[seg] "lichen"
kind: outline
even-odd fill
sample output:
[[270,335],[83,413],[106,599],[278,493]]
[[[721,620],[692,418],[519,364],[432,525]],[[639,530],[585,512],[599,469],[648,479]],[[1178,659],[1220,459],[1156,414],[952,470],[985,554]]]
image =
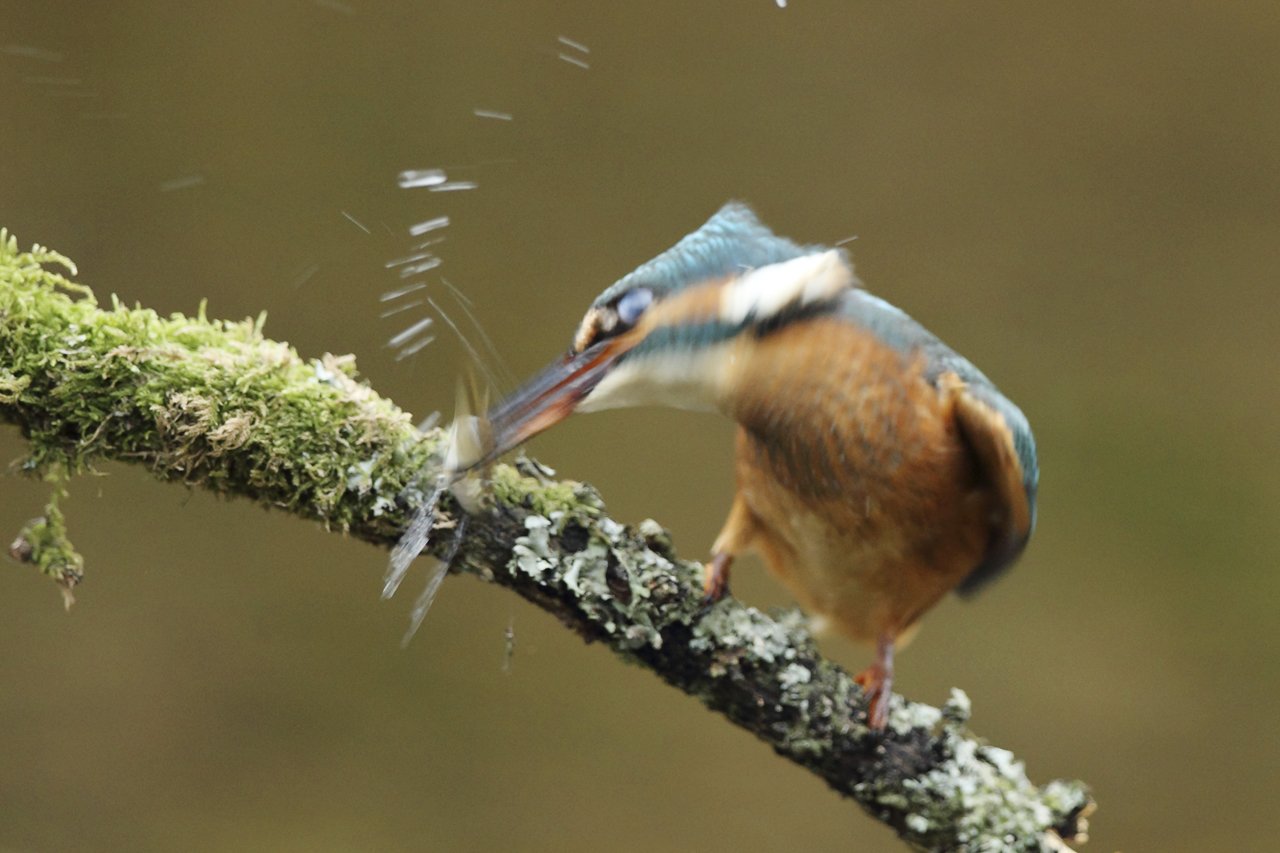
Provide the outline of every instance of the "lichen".
[[959,727],[965,725],[970,718],[972,711],[972,703],[966,692],[959,688],[952,687],[949,697],[941,710],[942,718],[952,725]]
[[901,735],[906,735],[917,729],[921,729],[930,731],[935,730],[943,719],[942,713],[939,709],[924,704],[903,702],[895,695],[890,698],[888,721],[887,725],[891,729]]
[[696,651],[712,653],[714,658],[712,675],[722,675],[746,658],[772,663],[776,661],[793,658],[796,654],[792,635],[779,623],[752,607],[734,606],[716,606],[694,625],[690,647]]
[[929,819],[923,815],[919,814],[908,814],[904,822],[908,829],[917,834],[923,835],[929,831],[931,826]]
[[511,465],[502,464],[494,466],[490,476],[489,489],[492,496],[499,503],[524,507],[536,514],[546,517],[558,516],[564,518],[600,515],[604,508],[598,494],[588,485],[573,481],[550,481],[523,474]]
[[812,678],[812,673],[810,669],[799,664],[792,663],[785,667],[781,672],[779,676],[779,682],[783,689],[788,691],[793,689],[799,685],[807,684]]
[[[544,586],[561,586],[571,595],[578,610],[606,634],[615,636],[619,651],[632,651],[642,648],[662,648],[661,627],[653,622],[654,612],[643,604],[654,593],[645,580],[652,574],[670,568],[670,563],[644,549],[637,554],[624,526],[607,519],[599,519],[586,541],[569,552],[562,551],[556,538],[569,523],[581,524],[585,519],[560,509],[547,516],[531,514],[524,518],[525,534],[515,538],[508,570],[532,577]],[[532,478],[523,477],[509,482],[513,487],[528,486]],[[503,498],[525,503],[511,493]]]
[[1039,850],[1046,831],[1059,819],[1082,809],[1089,800],[1086,790],[1077,783],[1052,783],[1041,791],[1028,780],[1023,763],[1006,750],[981,743],[966,734],[955,718],[968,716],[968,700],[962,691],[955,690],[943,711],[907,702],[890,721],[896,728],[912,718],[928,729],[936,727],[938,761],[925,774],[886,786],[878,780],[865,780],[854,787],[858,794],[870,802],[905,814],[904,826],[920,837],[917,843],[924,849],[938,849],[1009,850]]
[[525,518],[524,525],[529,534],[517,538],[512,547],[512,570],[520,572],[540,581],[555,569],[557,556],[550,548],[550,536],[551,520],[542,515],[530,515]]

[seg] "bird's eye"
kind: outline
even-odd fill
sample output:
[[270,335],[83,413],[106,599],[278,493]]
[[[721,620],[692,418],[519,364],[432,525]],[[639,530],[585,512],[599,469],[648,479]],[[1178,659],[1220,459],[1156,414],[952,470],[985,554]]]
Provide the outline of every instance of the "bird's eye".
[[626,327],[634,326],[653,301],[653,292],[646,288],[636,288],[625,293],[618,301],[615,308],[619,323]]

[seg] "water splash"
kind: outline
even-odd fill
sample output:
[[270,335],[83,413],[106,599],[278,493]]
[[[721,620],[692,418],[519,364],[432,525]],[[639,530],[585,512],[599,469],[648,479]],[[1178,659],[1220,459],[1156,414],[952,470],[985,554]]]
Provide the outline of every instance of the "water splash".
[[450,292],[470,322],[485,348],[496,369],[496,376],[502,380],[502,384],[494,387],[510,389],[516,387],[516,377],[509,367],[496,347],[490,335],[487,333],[472,309],[474,306],[471,300],[448,280],[441,276],[441,282]]
[[379,314],[379,319],[386,319],[414,308],[425,304],[423,300],[415,300],[384,311]]
[[398,362],[410,357],[423,349],[435,340],[435,335],[423,337],[417,341],[407,345],[400,349],[393,359]]
[[436,237],[430,238],[415,244],[414,249],[419,251],[444,242],[446,238],[444,235]]
[[313,278],[320,270],[320,265],[317,263],[310,263],[296,272],[292,277],[292,287],[296,289],[301,287]]
[[590,54],[590,48],[582,42],[575,40],[563,35],[559,35],[557,39],[560,44],[586,54]]
[[[483,358],[459,327],[432,297],[427,297],[427,302],[437,313],[441,320],[452,330],[472,359],[476,367],[484,377],[491,387],[501,387],[495,375],[485,362]],[[463,304],[464,312],[466,309]]]
[[[435,487],[425,502],[418,508],[392,552],[384,578],[383,600],[393,597],[401,585],[411,564],[425,549],[435,527],[437,506],[444,493],[467,479],[470,465],[488,450],[488,431],[478,428],[483,419],[468,415],[469,409],[463,408],[455,419],[448,442],[448,451],[441,471],[435,476]],[[402,640],[402,646],[406,646],[422,624],[465,539],[469,516],[464,513],[458,517],[448,549],[439,564],[434,567],[423,591],[416,600],[411,612],[410,625]],[[459,500],[465,507],[466,503],[459,495]]]
[[416,322],[412,325],[392,336],[389,340],[387,346],[394,348],[399,347],[409,342],[434,324],[434,318],[430,317],[425,317]]
[[416,511],[405,531],[393,549],[384,578],[382,597],[385,601],[395,595],[413,561],[419,556],[426,546],[435,523],[436,509],[439,501],[449,484],[446,478],[440,477],[431,495]]
[[429,187],[429,192],[440,192],[463,191],[476,189],[478,185],[475,181],[458,180],[441,183]]
[[66,56],[60,52],[44,49],[33,45],[21,44],[7,44],[0,48],[0,53],[22,58],[46,62],[62,62]]
[[370,229],[345,210],[339,212],[342,216],[365,233],[371,235]]
[[586,70],[590,70],[590,64],[581,58],[562,52],[557,53],[557,55],[560,60]]
[[384,263],[384,269],[392,269],[396,267],[426,260],[434,257],[433,253],[429,252],[418,252],[410,255],[390,260]]
[[409,232],[410,236],[421,236],[431,231],[446,227],[450,224],[450,218],[447,216],[442,216],[421,222],[414,225],[409,228]]
[[409,294],[427,288],[426,282],[416,282],[406,286],[392,290],[383,292],[379,298],[379,302],[390,302]]
[[427,259],[419,263],[415,263],[404,267],[399,270],[398,274],[401,279],[410,278],[422,274],[438,267],[442,264],[442,260],[437,256],[432,256]]
[[449,572],[460,548],[465,535],[468,517],[464,515],[458,521],[448,552],[435,568],[423,591],[415,602],[410,619],[410,625],[401,641],[402,648],[406,647],[419,629],[427,614],[445,577]]
[[430,169],[407,170],[400,172],[397,178],[398,186],[404,188],[434,187],[445,183],[447,179],[446,173],[441,169],[433,168]]
[[513,657],[515,650],[516,639],[514,627],[514,618],[513,616],[509,618],[508,624],[504,631],[504,647],[501,667],[501,671],[505,674],[509,674],[511,670]]

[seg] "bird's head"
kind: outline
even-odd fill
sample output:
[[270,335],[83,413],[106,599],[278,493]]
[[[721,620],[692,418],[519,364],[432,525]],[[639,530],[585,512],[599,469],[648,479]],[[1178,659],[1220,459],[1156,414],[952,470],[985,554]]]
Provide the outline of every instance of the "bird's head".
[[694,409],[716,409],[736,348],[791,321],[830,309],[840,293],[858,284],[844,251],[821,246],[802,246],[770,232],[744,204],[731,202],[673,247],[637,268],[603,291],[590,306],[577,329],[569,351],[487,413],[487,449],[464,468],[488,462],[576,412],[648,404]]

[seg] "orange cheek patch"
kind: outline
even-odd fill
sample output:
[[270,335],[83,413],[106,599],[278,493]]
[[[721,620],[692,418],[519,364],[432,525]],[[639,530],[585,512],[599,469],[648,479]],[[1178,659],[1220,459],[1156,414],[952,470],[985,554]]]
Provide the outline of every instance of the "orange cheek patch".
[[607,309],[593,308],[586,314],[575,335],[573,343],[573,352],[578,353],[585,351],[593,342],[599,338],[604,329],[604,315]]
[[709,281],[686,288],[659,301],[643,315],[635,330],[642,337],[654,329],[663,326],[674,326],[711,321],[719,317],[723,289],[731,279],[726,277]]

